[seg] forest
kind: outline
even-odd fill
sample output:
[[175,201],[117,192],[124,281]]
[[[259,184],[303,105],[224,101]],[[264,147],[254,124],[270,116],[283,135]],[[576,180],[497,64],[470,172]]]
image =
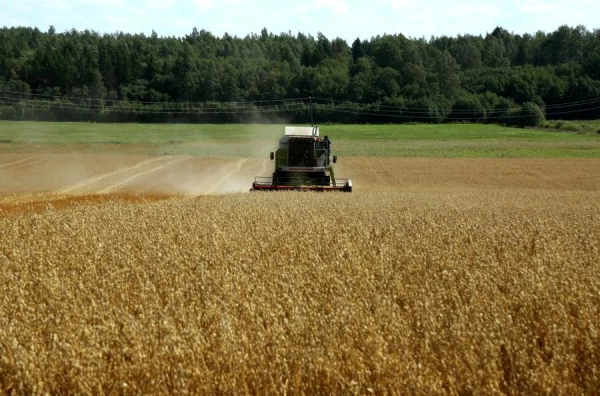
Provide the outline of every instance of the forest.
[[242,37],[216,36],[207,31],[194,29],[190,34],[180,37],[123,33],[102,34],[89,30],[58,32],[51,26],[46,32],[26,27],[0,29],[0,119],[60,121],[233,123],[242,122],[339,123],[472,122],[535,126],[547,119],[600,119],[600,30],[589,31],[585,26],[570,27],[565,25],[555,31],[518,35],[499,27],[484,35],[461,35],[454,37],[408,38],[401,34],[382,35],[349,43],[339,38],[331,39],[323,35],[260,32]]

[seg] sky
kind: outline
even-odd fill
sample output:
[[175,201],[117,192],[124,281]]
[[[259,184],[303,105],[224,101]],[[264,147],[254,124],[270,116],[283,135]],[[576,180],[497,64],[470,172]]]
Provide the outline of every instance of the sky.
[[460,34],[484,35],[498,26],[516,34],[533,33],[539,31],[552,32],[562,25],[576,26],[583,25],[591,31],[600,27],[600,0],[499,0],[493,1],[473,0],[298,0],[56,0],[0,0],[0,26],[9,27],[21,26],[36,27],[45,32],[52,24],[58,33],[70,30],[91,30],[101,33],[113,33],[118,32],[151,34],[153,30],[160,36],[182,37],[191,33],[194,27],[208,31],[217,36],[227,33],[232,36],[244,37],[249,34],[259,34],[263,28],[274,34],[285,32],[309,34],[315,36],[320,32],[330,39],[343,38],[350,44],[357,38],[363,40],[383,34],[402,34],[407,37],[428,39],[432,36],[456,36]]

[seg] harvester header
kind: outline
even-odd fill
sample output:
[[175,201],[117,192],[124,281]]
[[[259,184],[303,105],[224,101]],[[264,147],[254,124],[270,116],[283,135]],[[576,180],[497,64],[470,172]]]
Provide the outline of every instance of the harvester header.
[[284,136],[280,139],[278,150],[270,153],[270,159],[275,163],[275,169],[272,177],[256,177],[252,187],[251,191],[280,190],[335,191],[352,192],[352,180],[335,178],[332,163],[337,163],[337,155],[331,156],[332,143],[328,136],[319,137],[319,126],[305,127],[286,126]]

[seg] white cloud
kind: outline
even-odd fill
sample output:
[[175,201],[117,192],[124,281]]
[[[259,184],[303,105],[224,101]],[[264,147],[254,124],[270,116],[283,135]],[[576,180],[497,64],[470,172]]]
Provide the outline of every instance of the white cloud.
[[152,9],[155,10],[163,10],[172,8],[176,3],[177,5],[177,0],[147,0],[145,3],[146,8]]
[[128,22],[132,19],[128,16],[116,15],[109,15],[105,18],[108,22],[113,23],[119,24],[121,23]]
[[136,18],[148,18],[153,15],[153,13],[157,11],[156,9],[152,9],[147,7],[131,7],[127,9],[127,14],[132,16]]
[[294,11],[305,13],[305,12],[327,10],[331,11],[338,14],[346,14],[348,11],[348,7],[344,0],[312,0],[312,1],[299,4],[295,7]]
[[[160,35],[176,35],[183,36],[191,33],[194,26],[194,21],[188,18],[184,17],[167,17],[165,18],[161,18],[158,25],[153,25],[152,28]],[[174,31],[178,31],[177,35]],[[177,29],[173,29],[174,26]],[[197,28],[200,30],[200,27]]]
[[[9,26],[30,26],[29,22],[23,19],[14,19],[7,21],[9,22]],[[3,21],[2,23],[0,20],[0,25],[3,26],[5,25]]]
[[589,12],[595,13],[599,9],[599,3],[595,0],[579,0],[575,2],[571,0],[514,0],[514,4],[519,11],[523,13],[538,14],[554,14],[558,13],[563,15],[569,15],[576,14],[583,15]]
[[549,2],[544,0],[519,0],[521,1],[516,1],[516,5],[521,12],[530,13],[550,13],[557,12],[561,9],[561,5],[556,3]]
[[197,8],[201,10],[207,10],[213,8],[215,4],[214,5],[214,0],[195,0],[194,3],[196,7]]
[[105,8],[109,8],[123,6],[124,4],[124,0],[80,0],[79,3],[84,6],[96,6]]
[[600,3],[596,0],[578,0],[577,2],[570,0],[513,0],[514,8],[514,13],[517,17],[517,21],[513,24],[515,29],[521,33],[532,33],[539,30],[548,32],[556,29],[561,25],[575,26],[579,25],[583,25],[590,29],[598,28],[597,15],[600,15]]
[[489,17],[496,16],[502,13],[502,9],[500,7],[491,5],[456,5],[458,6],[451,7],[448,11],[448,15],[464,18],[464,17],[473,18]]
[[328,38],[341,37],[351,42],[357,37],[364,39],[385,34],[402,34],[408,37],[453,36],[460,34],[484,35],[499,26],[517,34],[534,33],[539,30],[551,32],[563,24],[571,26],[584,25],[590,30],[600,27],[597,16],[600,12],[600,0],[510,0],[496,1],[464,0],[452,2],[445,0],[317,0],[239,0],[0,0],[0,25],[13,26],[36,26],[43,30],[53,24],[58,31],[67,31],[74,27],[80,30],[142,32],[149,34],[153,29],[160,35],[182,36],[190,33],[194,26],[220,36],[225,32],[242,37],[251,33],[259,33],[263,27],[276,34],[288,31],[314,35],[322,31]]
[[436,33],[445,35],[468,34],[483,34],[494,29],[497,25],[503,25],[503,20],[504,12],[501,7],[489,5],[457,5],[444,12],[449,18],[449,22],[439,21],[439,24],[443,26],[445,31],[439,31]]
[[418,2],[414,0],[393,0],[391,3],[392,7],[396,9],[401,9],[410,8],[414,7],[418,5]]
[[211,25],[211,27],[210,31],[217,35],[221,35],[227,32],[231,35],[232,33],[235,29],[235,24],[230,22],[223,22],[221,23],[216,23]]
[[14,7],[23,10],[33,10],[42,8],[48,10],[53,10],[58,9],[62,10],[70,8],[69,2],[64,0],[38,0],[34,1],[30,0],[27,0],[18,2],[12,4]]

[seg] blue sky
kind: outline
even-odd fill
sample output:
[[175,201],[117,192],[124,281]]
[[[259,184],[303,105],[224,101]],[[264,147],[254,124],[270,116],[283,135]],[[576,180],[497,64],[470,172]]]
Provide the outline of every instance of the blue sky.
[[376,35],[401,33],[408,37],[455,36],[459,34],[486,34],[499,25],[514,33],[534,33],[539,30],[549,32],[564,24],[571,26],[584,25],[590,30],[600,28],[600,0],[499,0],[495,1],[393,0],[257,0],[253,1],[245,0],[0,0],[0,26],[35,26],[46,32],[51,24],[60,32],[72,29],[82,30],[89,29],[102,33],[119,31],[150,34],[154,30],[161,36],[183,36],[190,33],[194,27],[207,30],[218,36],[228,33],[233,36],[244,36],[251,33],[259,33],[263,27],[276,34],[291,31],[294,35],[299,32],[316,36],[320,31],[331,39],[340,37],[351,43],[355,38],[368,39]]

